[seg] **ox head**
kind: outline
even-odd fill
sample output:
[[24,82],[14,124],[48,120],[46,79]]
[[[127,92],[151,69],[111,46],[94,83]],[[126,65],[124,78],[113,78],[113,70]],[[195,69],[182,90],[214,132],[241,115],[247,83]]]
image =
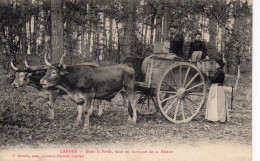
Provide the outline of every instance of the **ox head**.
[[[41,79],[40,83],[44,89],[45,88],[52,87],[60,84],[60,82],[62,79],[63,75],[68,74],[69,74],[68,69],[69,71],[68,67],[76,66],[78,65],[67,66],[64,62],[64,57],[66,56],[66,52],[61,58],[59,64],[52,64],[47,60],[47,56],[45,54],[45,62],[49,67],[49,69],[47,71],[45,76]],[[99,67],[99,65],[95,63],[89,62],[85,62],[87,63],[77,64],[83,66],[95,67]]]
[[19,68],[15,66],[12,60],[11,61],[11,67],[12,67],[14,71],[16,71],[15,75],[15,79],[12,84],[12,86],[16,87],[16,88],[24,86],[24,85],[28,85],[31,81],[31,77],[34,73],[35,74],[40,71],[47,70],[48,66],[29,66],[27,61],[25,58],[24,65],[25,63],[25,68]]
[[60,63],[57,65],[56,63],[55,65],[50,63],[47,59],[47,57],[45,54],[45,62],[49,67],[49,69],[47,71],[45,76],[40,80],[40,84],[41,84],[43,88],[46,88],[55,86],[59,84],[62,77],[62,75],[66,74],[67,73],[66,70],[67,67],[65,63],[64,62],[64,56],[67,54],[64,54],[61,58]]

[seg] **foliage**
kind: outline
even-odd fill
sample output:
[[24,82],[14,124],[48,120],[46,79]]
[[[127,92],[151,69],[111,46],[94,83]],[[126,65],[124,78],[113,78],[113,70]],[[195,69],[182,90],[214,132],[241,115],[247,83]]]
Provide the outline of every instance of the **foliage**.
[[[228,65],[228,72],[233,73],[236,71],[236,67],[231,64],[238,53],[242,58],[242,62],[250,62],[252,57],[252,5],[246,1],[234,0],[229,1],[225,0],[185,0],[181,1],[175,0],[111,0],[107,1],[101,0],[65,0],[62,4],[62,10],[64,29],[64,51],[71,54],[71,58],[80,56],[85,58],[110,60],[120,62],[126,57],[128,53],[139,56],[146,56],[148,46],[152,45],[154,40],[165,40],[168,30],[169,25],[174,24],[178,26],[185,36],[186,43],[193,41],[193,32],[200,30],[204,35],[209,34],[210,40],[207,45],[212,58],[216,59],[224,56]],[[1,34],[2,32],[1,41],[6,38],[7,42],[2,44],[5,49],[0,52],[3,53],[15,54],[18,52],[22,53],[22,48],[28,48],[27,53],[30,53],[39,55],[46,52],[51,53],[52,49],[51,45],[51,9],[49,0],[40,0],[33,3],[29,0],[23,0],[21,1],[12,1],[8,3],[0,2]],[[24,31],[26,25],[27,43],[23,44]],[[241,69],[246,72],[251,71],[246,65],[246,69]],[[10,46],[10,50],[6,47],[6,43]],[[131,4],[135,7],[131,9]],[[131,15],[135,17],[132,20]],[[185,51],[189,50],[185,48]]]

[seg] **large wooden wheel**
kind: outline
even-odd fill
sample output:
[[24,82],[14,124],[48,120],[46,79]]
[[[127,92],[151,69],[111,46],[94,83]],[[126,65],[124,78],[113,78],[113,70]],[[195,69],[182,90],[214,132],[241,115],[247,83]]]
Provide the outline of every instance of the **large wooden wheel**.
[[206,86],[205,82],[204,77],[197,67],[192,64],[184,62],[177,62],[167,68],[160,79],[159,78],[158,85],[156,91],[157,102],[160,110],[164,117],[170,121],[176,123],[187,123],[198,114],[205,101],[206,95]]

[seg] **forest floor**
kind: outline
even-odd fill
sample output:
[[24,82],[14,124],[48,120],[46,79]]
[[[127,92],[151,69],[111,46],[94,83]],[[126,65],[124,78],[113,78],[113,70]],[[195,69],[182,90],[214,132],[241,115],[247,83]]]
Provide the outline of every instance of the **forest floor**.
[[0,72],[0,126],[0,149],[16,147],[23,147],[40,148],[52,145],[81,145],[85,146],[110,145],[135,145],[144,144],[163,145],[169,144],[180,145],[187,144],[193,146],[203,143],[217,144],[221,144],[225,143],[243,145],[251,147],[252,141],[252,79],[251,75],[246,75],[242,74],[239,83],[239,87],[233,104],[233,108],[230,112],[231,123],[212,123],[208,122],[204,119],[205,115],[205,107],[203,107],[199,116],[195,119],[185,124],[173,124],[166,120],[159,112],[153,115],[143,115],[139,117],[137,124],[128,124],[127,119],[127,109],[120,105],[118,105],[121,100],[119,96],[103,109],[103,117],[98,117],[95,110],[93,115],[90,120],[90,128],[87,134],[81,132],[82,126],[72,131],[72,127],[76,119],[77,113],[76,107],[72,102],[62,98],[58,98],[54,106],[55,112],[55,119],[51,123],[47,118],[48,114],[47,101],[38,95],[38,91],[31,87],[27,87],[16,89],[12,87],[1,67]]

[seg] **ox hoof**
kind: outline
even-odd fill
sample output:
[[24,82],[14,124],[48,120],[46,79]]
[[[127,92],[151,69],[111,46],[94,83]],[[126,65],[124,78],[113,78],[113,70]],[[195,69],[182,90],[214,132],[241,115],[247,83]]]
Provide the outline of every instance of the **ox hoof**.
[[131,124],[136,124],[136,120],[133,120],[130,116],[128,119],[128,123]]
[[84,133],[90,133],[90,132],[89,128],[85,127],[86,128],[83,128],[81,132]]
[[49,114],[48,119],[52,121],[54,120],[54,111],[49,111]]
[[75,130],[78,126],[79,128],[80,122],[76,122],[73,126],[73,130]]
[[98,118],[102,117],[102,112],[100,115],[99,112],[97,116],[100,117]]
[[47,120],[51,122],[54,121],[54,117],[49,116],[47,119],[49,119]]

